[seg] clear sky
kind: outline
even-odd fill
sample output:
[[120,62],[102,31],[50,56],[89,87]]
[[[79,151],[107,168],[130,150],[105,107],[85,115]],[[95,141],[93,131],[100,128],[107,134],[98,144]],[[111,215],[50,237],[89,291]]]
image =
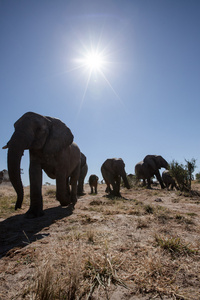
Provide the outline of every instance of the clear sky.
[[[59,118],[69,127],[74,135],[74,140],[86,156],[89,168],[86,181],[90,174],[96,174],[102,179],[100,167],[107,158],[120,157],[125,161],[127,173],[134,173],[134,165],[148,154],[161,154],[169,163],[174,159],[180,163],[193,158],[198,159],[195,173],[200,172],[200,0],[194,0],[46,0],[0,0],[0,90],[1,146],[5,145],[14,131],[13,123],[26,112],[31,111],[44,115]],[[21,166],[24,171],[22,178],[24,185],[29,185],[28,172],[29,160],[28,151],[25,151]],[[0,149],[0,170],[7,168],[7,150]],[[85,59],[92,54],[102,57],[96,68],[91,68],[91,64]],[[53,182],[45,175],[42,182]]]

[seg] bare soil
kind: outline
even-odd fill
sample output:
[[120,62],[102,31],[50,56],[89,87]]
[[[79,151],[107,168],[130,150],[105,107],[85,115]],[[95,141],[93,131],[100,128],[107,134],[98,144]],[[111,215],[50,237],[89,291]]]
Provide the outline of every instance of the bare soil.
[[[87,183],[85,189],[85,194],[79,198],[74,210],[66,207],[61,207],[55,199],[55,186],[43,186],[43,198],[45,215],[40,218],[28,220],[23,216],[29,206],[29,188],[25,187],[25,197],[22,209],[15,212],[13,209],[16,196],[12,187],[8,185],[0,185],[0,206],[1,210],[0,227],[0,299],[109,299],[113,300],[140,299],[187,299],[196,300],[200,298],[200,198],[196,192],[192,195],[184,195],[177,191],[161,190],[159,186],[155,186],[150,190],[140,187],[134,187],[129,190],[121,188],[122,198],[111,198],[106,196],[104,184],[98,185],[98,195],[90,194],[90,189]],[[192,189],[200,192],[200,184],[194,183]],[[9,207],[5,207],[6,201]]]

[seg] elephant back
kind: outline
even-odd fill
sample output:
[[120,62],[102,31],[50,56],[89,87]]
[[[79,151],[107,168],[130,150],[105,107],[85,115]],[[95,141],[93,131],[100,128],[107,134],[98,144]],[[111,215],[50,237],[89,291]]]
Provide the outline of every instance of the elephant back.
[[46,154],[49,154],[59,152],[60,150],[65,148],[72,144],[74,137],[70,129],[60,120],[55,118],[47,117],[51,123],[49,135],[45,144],[43,152]]

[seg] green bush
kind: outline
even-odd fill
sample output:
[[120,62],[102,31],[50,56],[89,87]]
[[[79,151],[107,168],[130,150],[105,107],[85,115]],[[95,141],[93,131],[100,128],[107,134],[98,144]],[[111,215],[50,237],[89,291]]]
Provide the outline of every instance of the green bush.
[[193,178],[192,172],[193,174],[195,167],[196,169],[196,160],[194,159],[190,160],[192,161],[186,160],[186,165],[180,164],[176,161],[174,160],[169,164],[170,168],[169,170],[170,174],[175,180],[177,182],[178,186],[181,191],[191,191],[191,183],[194,177]]
[[200,182],[200,172],[195,175],[197,181]]

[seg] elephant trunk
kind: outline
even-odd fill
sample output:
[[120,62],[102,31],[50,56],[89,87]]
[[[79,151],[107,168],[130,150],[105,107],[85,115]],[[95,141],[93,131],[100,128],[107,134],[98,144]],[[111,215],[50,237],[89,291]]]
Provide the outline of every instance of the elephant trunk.
[[124,184],[124,186],[128,189],[130,189],[130,184],[129,186],[128,180],[126,176],[126,174],[124,171],[124,175],[123,173],[122,177]]
[[21,179],[20,165],[22,156],[25,148],[27,148],[23,145],[25,144],[25,139],[24,141],[23,136],[19,141],[19,138],[16,138],[16,134],[14,133],[11,139],[8,144],[8,171],[10,180],[17,194],[17,200],[15,206],[15,210],[16,210],[22,206],[23,198],[24,194],[23,187]]

